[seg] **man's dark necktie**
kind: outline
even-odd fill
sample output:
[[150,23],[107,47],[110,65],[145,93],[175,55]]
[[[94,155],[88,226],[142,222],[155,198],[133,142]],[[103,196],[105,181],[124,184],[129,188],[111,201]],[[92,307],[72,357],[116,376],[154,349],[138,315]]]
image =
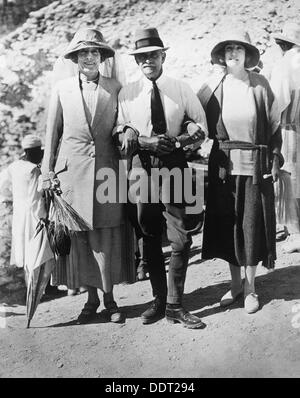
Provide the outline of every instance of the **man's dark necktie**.
[[153,126],[153,130],[155,134],[165,134],[166,132],[166,122],[162,103],[157,85],[155,81],[152,82],[153,86],[151,94],[151,121]]

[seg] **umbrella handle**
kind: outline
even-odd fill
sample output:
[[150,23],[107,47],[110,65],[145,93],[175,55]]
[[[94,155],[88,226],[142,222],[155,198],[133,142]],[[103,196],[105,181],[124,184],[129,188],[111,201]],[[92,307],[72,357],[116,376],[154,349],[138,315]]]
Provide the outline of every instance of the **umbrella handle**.
[[52,201],[53,193],[51,189],[46,189],[48,190],[44,190],[44,196],[45,202],[46,214],[46,218],[47,220],[49,216],[50,206]]

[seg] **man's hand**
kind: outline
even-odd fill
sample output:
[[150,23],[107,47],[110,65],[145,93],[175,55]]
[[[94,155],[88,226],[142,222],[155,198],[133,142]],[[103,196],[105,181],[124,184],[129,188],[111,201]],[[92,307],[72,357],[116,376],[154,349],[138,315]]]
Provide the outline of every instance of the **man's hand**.
[[166,155],[174,151],[175,147],[175,140],[163,134],[164,135],[157,135],[150,137],[146,137],[140,136],[138,140],[139,142],[140,149],[149,151],[155,154],[160,156],[162,155]]
[[193,141],[196,142],[200,140],[204,140],[205,138],[205,134],[197,124],[193,122],[190,122],[187,126],[187,132]]
[[198,147],[204,142],[205,138],[205,134],[202,130],[197,124],[193,122],[189,122],[186,128],[186,132],[183,133],[176,137],[177,141],[180,142],[182,148],[183,147],[190,146],[192,150],[196,149]]
[[136,132],[131,128],[127,127],[123,137],[123,142],[121,148],[122,152],[123,150],[126,156],[131,156],[137,150],[138,146],[138,136]]

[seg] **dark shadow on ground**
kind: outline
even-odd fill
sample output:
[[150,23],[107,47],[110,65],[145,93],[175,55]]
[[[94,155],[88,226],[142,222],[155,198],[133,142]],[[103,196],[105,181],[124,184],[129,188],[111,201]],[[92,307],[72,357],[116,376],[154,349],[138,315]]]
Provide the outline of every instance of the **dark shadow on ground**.
[[[77,322],[77,318],[66,322],[63,322],[55,324],[39,327],[34,327],[39,329],[44,328],[55,328],[71,326],[85,326],[82,324],[83,325],[78,325]],[[90,324],[89,325],[93,324],[108,323],[109,321],[105,315],[105,311],[103,309],[102,311],[97,313],[94,319],[90,322],[84,325]]]
[[290,266],[276,270],[270,273],[256,278],[256,289],[260,299],[261,307],[268,304],[270,302],[275,299],[277,300],[282,299],[286,301],[295,300],[300,299],[300,265],[294,265]]
[[140,317],[143,312],[149,307],[152,301],[147,302],[142,304],[138,304],[129,306],[119,307],[126,313],[126,317],[127,319],[136,318]]
[[[261,309],[266,305],[273,300],[277,300],[282,299],[287,301],[300,299],[300,290],[299,286],[300,276],[300,266],[295,265],[276,270],[268,274],[256,277],[256,290],[259,296]],[[238,299],[235,303],[227,307],[219,307],[220,298],[230,289],[230,281],[224,282],[200,288],[190,293],[184,295],[183,304],[185,308],[201,318],[220,313],[225,311],[243,307],[243,298]],[[151,301],[145,303],[120,307],[121,311],[126,314],[126,319],[139,318],[144,311],[149,307]],[[68,321],[40,327],[30,326],[35,329],[74,326],[83,326],[76,324],[76,319]],[[110,322],[105,315],[105,309],[96,314],[96,318],[88,324],[97,324]]]
[[41,299],[41,303],[50,301],[63,297],[67,296],[68,294],[67,290],[61,290],[54,294],[44,294]]
[[0,312],[0,318],[7,318],[13,316],[24,316],[25,314],[26,313],[22,313],[8,312]]
[[[273,300],[283,300],[287,301],[300,299],[300,289],[299,285],[300,277],[300,264],[279,269],[267,274],[256,277],[256,291],[259,296],[260,308],[262,308]],[[185,308],[189,311],[200,311],[194,314],[200,317],[204,317],[225,311],[228,309],[233,309],[243,307],[243,298],[238,299],[234,304],[228,307],[220,307],[218,304],[221,298],[230,288],[230,282],[224,282],[198,289],[185,295],[183,301]],[[214,305],[215,307],[201,310],[201,308]]]

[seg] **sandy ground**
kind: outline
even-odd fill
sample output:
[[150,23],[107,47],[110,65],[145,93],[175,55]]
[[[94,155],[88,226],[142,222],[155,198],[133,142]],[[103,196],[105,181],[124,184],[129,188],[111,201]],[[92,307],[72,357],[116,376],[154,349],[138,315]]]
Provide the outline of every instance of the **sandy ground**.
[[[281,249],[282,242],[278,244],[278,259],[275,271],[268,273],[260,266],[258,270],[257,288],[262,308],[255,314],[249,315],[244,312],[242,298],[229,309],[220,309],[219,300],[229,287],[229,273],[226,263],[219,260],[201,262],[201,233],[194,238],[187,276],[184,303],[187,309],[201,317],[207,326],[202,330],[186,330],[180,324],[172,325],[163,319],[153,325],[142,325],[140,315],[146,308],[151,299],[150,284],[148,280],[130,285],[121,285],[114,288],[118,302],[127,315],[125,324],[109,324],[102,315],[103,303],[99,309],[98,319],[87,325],[74,325],[74,321],[86,300],[86,294],[73,297],[64,296],[40,304],[34,317],[30,329],[26,329],[25,305],[4,302],[0,308],[0,377],[32,377],[36,378],[97,377],[127,378],[178,377],[227,377],[300,377],[300,253],[284,254]],[[165,251],[167,256],[170,248],[166,246]]]

